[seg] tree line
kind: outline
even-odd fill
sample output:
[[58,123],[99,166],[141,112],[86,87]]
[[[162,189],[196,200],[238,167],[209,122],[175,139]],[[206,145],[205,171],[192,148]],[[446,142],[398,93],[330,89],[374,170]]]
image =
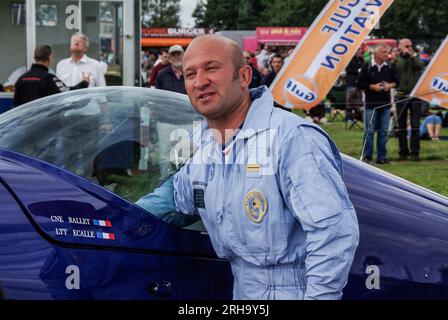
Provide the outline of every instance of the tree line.
[[[282,26],[309,27],[329,0],[205,0],[199,0],[193,14],[196,27],[213,28],[217,31],[226,30],[252,30],[257,27],[270,26]],[[448,25],[445,20],[448,15],[448,0],[396,0],[381,19],[379,29],[373,30],[371,34],[379,37],[396,38],[408,37],[416,40],[433,41],[441,41],[448,33]],[[179,15],[180,7],[180,0],[142,0],[142,24],[151,27],[180,27]]]

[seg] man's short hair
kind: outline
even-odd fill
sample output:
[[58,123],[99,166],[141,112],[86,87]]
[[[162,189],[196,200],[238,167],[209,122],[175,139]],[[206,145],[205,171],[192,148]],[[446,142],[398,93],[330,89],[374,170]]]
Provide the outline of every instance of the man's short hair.
[[35,48],[34,55],[34,59],[36,62],[39,61],[43,62],[48,61],[49,61],[51,54],[51,50],[50,46],[46,45],[42,45]]
[[160,54],[167,53],[168,55],[168,48],[163,48],[162,50],[161,48]]
[[272,59],[275,58],[280,58],[283,62],[284,58],[283,56],[279,54],[274,54],[276,55],[273,55]]
[[390,47],[384,44],[381,43],[379,44],[376,46],[375,45],[374,52],[374,53],[378,53],[380,49],[384,48],[385,49],[389,52],[390,52]]
[[89,39],[85,34],[78,32],[74,33],[71,37],[71,39],[76,36],[77,37],[78,37],[84,40],[86,48],[89,48],[90,42],[89,43]]

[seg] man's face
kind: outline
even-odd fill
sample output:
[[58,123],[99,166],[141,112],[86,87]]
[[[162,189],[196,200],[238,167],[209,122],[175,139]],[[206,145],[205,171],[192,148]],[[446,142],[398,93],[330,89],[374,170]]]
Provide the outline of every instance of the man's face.
[[252,70],[240,69],[240,73],[236,73],[235,67],[232,61],[232,53],[229,45],[223,45],[220,41],[212,40],[207,41],[201,40],[191,44],[187,51],[183,62],[183,66],[186,90],[189,97],[190,101],[197,111],[208,119],[216,119],[221,118],[231,113],[234,109],[240,105],[243,99],[243,90],[250,83],[243,84],[240,77],[241,70],[245,70],[250,73]]
[[70,49],[73,54],[79,55],[83,54],[87,52],[87,48],[86,45],[85,40],[78,36],[74,36],[71,38],[71,42]]
[[250,54],[251,53],[245,52],[243,52],[243,56],[246,64],[249,65],[250,65],[251,58],[252,58]]
[[184,54],[183,52],[171,52],[173,53],[169,54],[169,61],[173,66],[177,68],[181,68],[182,66],[182,62]]
[[273,71],[277,74],[279,72],[283,65],[283,60],[281,58],[275,57],[274,57],[272,61],[272,67]]
[[382,63],[386,61],[387,61],[389,53],[388,49],[384,47],[382,47],[378,49],[378,50],[375,54],[375,59],[378,63]]
[[161,57],[160,55],[161,62],[164,66],[165,65],[169,63],[169,56],[167,52],[162,52]]
[[407,53],[405,52],[410,52],[412,49],[412,42],[408,39],[404,39],[400,41],[400,49],[401,51]]

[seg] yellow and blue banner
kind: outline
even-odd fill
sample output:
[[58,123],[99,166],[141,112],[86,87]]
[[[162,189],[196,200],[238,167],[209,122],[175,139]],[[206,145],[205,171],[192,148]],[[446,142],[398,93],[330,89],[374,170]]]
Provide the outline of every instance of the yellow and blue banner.
[[340,74],[345,68],[371,30],[375,27],[386,10],[390,7],[394,0],[331,0],[321,12],[291,55],[289,61],[282,69],[271,86],[275,101],[288,108],[299,108],[309,110],[324,99]]

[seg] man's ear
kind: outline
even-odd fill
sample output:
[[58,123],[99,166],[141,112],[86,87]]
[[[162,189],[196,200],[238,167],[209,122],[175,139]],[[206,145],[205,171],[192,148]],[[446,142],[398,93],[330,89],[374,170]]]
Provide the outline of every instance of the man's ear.
[[248,65],[244,65],[239,71],[240,78],[241,82],[241,87],[244,88],[249,87],[250,84],[252,79],[252,68]]

